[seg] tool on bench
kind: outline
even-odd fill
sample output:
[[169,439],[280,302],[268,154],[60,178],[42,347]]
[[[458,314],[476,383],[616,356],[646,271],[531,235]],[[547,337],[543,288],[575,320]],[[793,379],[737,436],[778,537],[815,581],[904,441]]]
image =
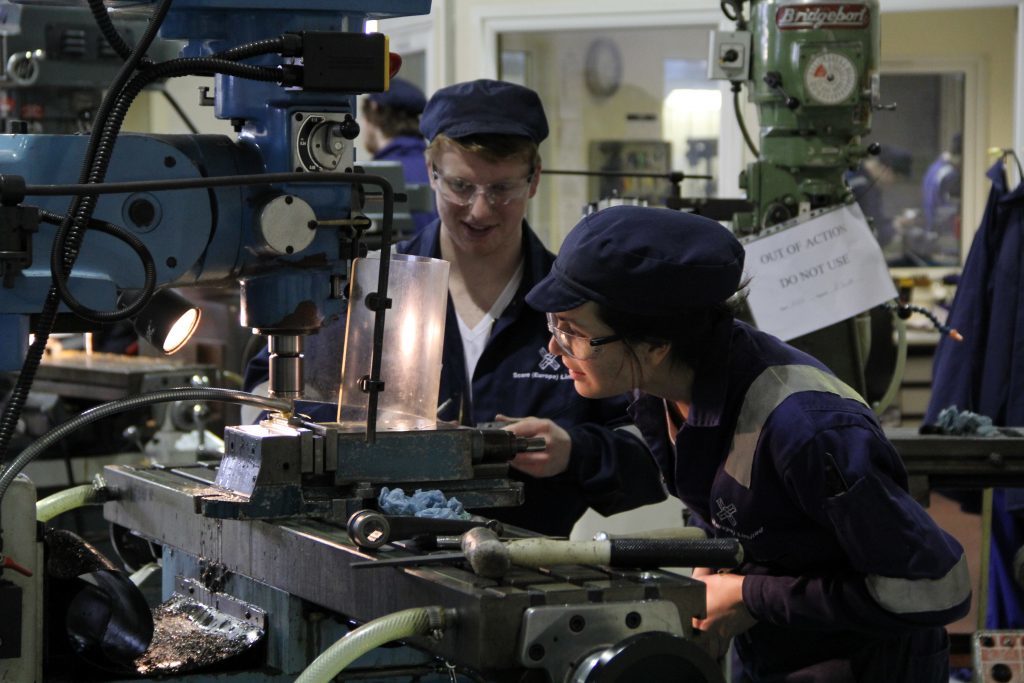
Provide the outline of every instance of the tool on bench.
[[503,532],[503,527],[499,521],[477,517],[465,520],[397,515],[387,515],[375,510],[363,509],[352,514],[347,521],[347,530],[350,540],[356,545],[365,549],[376,549],[392,541],[409,539],[421,535],[458,535],[477,527],[486,527],[493,530],[500,536]]
[[462,534],[462,552],[447,552],[353,563],[352,568],[419,565],[468,561],[476,574],[490,578],[500,578],[514,565],[534,568],[568,564],[600,565],[622,567],[699,566],[717,569],[737,567],[743,560],[743,548],[737,539],[677,539],[621,538],[604,541],[570,541],[545,538],[530,538],[501,541],[493,531],[484,527],[477,527]]

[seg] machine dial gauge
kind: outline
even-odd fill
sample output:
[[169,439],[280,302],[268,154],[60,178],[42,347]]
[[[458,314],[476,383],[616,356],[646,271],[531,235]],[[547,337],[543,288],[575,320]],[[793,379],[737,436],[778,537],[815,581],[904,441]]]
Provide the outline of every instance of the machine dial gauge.
[[814,102],[824,105],[838,105],[848,100],[854,92],[859,79],[857,69],[852,60],[846,56],[835,52],[823,52],[813,57],[805,67],[804,80],[806,92]]

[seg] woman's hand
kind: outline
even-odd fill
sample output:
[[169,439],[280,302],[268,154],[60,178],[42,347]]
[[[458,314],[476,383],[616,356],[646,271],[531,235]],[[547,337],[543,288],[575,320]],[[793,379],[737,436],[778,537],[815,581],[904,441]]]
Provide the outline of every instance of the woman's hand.
[[537,478],[551,477],[564,472],[568,466],[572,443],[568,432],[550,420],[532,417],[514,418],[498,414],[495,421],[509,423],[500,427],[520,437],[527,438],[542,437],[546,446],[544,451],[518,453],[510,462],[511,467]]
[[743,576],[726,573],[699,573],[695,571],[693,578],[704,582],[706,586],[706,619],[693,619],[693,626],[701,632],[695,642],[699,644],[716,660],[725,655],[728,650],[731,639],[752,627],[756,622],[743,603],[742,594]]

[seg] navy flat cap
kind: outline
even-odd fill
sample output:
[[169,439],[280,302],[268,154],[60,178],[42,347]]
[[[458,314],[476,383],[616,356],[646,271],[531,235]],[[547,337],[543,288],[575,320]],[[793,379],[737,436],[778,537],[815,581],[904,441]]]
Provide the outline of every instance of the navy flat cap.
[[390,82],[388,91],[368,94],[367,99],[383,107],[410,112],[414,114],[419,114],[423,111],[427,101],[423,92],[416,86],[410,82],[399,78],[393,78]]
[[420,129],[428,141],[440,133],[454,139],[483,134],[496,134],[526,137],[538,144],[548,136],[548,124],[539,96],[531,89],[512,83],[483,79],[447,86],[435,92],[428,102],[421,118]]
[[894,173],[907,177],[911,176],[912,170],[912,155],[910,151],[898,146],[883,145],[878,158],[881,162],[892,169]]
[[590,301],[618,310],[645,315],[673,315],[686,309],[722,303],[736,292],[743,273],[744,249],[728,229],[710,219],[669,209],[617,205],[586,216],[568,234],[548,275],[527,294],[526,301],[531,307],[546,312],[567,311]]

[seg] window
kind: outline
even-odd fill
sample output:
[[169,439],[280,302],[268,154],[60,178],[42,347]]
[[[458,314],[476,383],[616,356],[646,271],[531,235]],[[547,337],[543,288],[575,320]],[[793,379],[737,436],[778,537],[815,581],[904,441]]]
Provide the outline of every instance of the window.
[[867,160],[847,178],[866,215],[871,219],[889,265],[895,267],[960,267],[964,241],[963,216],[963,159],[965,120],[965,72],[882,73],[881,79],[882,103],[895,102],[896,110],[875,112],[870,139],[881,144],[881,154]]
[[[540,93],[552,133],[541,149],[543,169],[565,171],[598,171],[617,174],[600,177],[543,174],[538,194],[530,207],[530,223],[551,248],[556,248],[590,203],[616,198],[623,200],[641,199],[654,206],[663,206],[673,190],[668,180],[649,176],[677,171],[699,175],[717,176],[722,102],[719,82],[707,79],[708,28],[672,27],[546,32],[508,32],[499,34],[500,78],[523,84]],[[684,180],[680,189],[683,197],[716,196],[715,180]]]

